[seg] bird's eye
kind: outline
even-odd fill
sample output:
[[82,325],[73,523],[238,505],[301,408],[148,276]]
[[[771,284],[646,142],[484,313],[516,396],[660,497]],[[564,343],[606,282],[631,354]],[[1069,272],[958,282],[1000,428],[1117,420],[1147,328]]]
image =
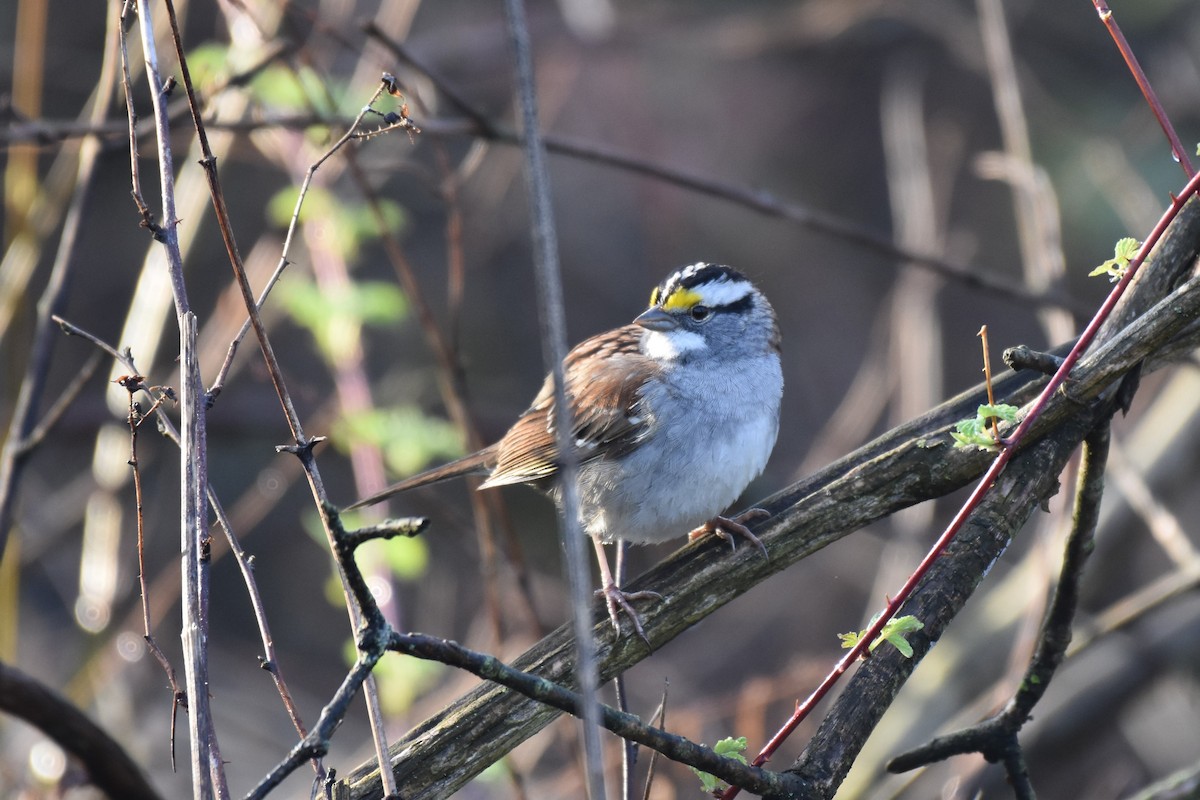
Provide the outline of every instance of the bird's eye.
[[699,304],[692,307],[689,313],[692,319],[698,322],[702,322],[708,319],[711,315],[711,308]]

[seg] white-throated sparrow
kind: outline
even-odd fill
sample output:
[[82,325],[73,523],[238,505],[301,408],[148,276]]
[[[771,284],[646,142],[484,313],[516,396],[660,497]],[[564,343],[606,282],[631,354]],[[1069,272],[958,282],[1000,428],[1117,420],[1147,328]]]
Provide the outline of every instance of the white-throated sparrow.
[[[646,637],[628,596],[615,585],[602,545],[620,540],[641,544],[664,541],[692,528],[691,537],[714,531],[731,542],[733,533],[764,547],[743,524],[748,515],[733,519],[718,516],[764,468],[777,437],[783,382],[780,359],[780,336],[774,312],[764,295],[738,271],[726,266],[698,263],[677,270],[652,291],[649,307],[630,324],[592,337],[571,350],[564,363],[578,461],[581,523],[596,547],[609,614],[618,628],[618,608],[626,611],[640,636]],[[553,386],[548,376],[531,406],[496,444],[393,485],[349,508],[372,504],[399,492],[461,475],[488,475],[480,489],[526,482],[560,499],[554,478],[559,466],[554,430]]]

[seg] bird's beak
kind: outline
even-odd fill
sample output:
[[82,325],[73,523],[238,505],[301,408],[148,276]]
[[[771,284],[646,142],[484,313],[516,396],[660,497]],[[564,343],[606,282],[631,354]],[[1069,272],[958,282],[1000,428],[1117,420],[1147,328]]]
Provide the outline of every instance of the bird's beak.
[[676,329],[678,324],[675,318],[658,306],[652,306],[633,320],[633,324],[640,326],[651,331],[664,332]]

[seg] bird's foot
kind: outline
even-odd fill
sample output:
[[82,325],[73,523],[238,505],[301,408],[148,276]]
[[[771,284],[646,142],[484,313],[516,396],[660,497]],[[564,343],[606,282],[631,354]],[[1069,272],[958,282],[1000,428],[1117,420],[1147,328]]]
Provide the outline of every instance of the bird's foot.
[[736,549],[735,536],[743,538],[755,546],[765,559],[769,559],[767,549],[761,540],[744,523],[770,517],[770,512],[761,508],[752,508],[730,519],[719,515],[691,531],[688,536],[689,541],[693,541],[707,534],[715,534],[729,543],[732,549]]
[[624,592],[616,584],[607,584],[595,593],[604,597],[609,615],[616,633],[620,635],[620,626],[619,615],[623,612],[630,620],[636,633],[650,647],[650,642],[642,626],[639,615],[633,607],[632,603],[640,600],[650,600],[663,601],[663,596],[656,592],[650,591]]

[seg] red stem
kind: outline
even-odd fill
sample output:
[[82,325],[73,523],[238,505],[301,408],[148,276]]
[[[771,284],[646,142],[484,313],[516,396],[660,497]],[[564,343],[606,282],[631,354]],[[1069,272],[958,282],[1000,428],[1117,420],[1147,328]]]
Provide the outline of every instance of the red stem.
[[1174,157],[1189,178],[1193,177],[1194,171],[1181,141],[1177,135],[1147,78],[1107,3],[1103,0],[1093,0],[1093,4],[1102,22],[1108,30],[1151,109],[1168,139]]
[[[891,600],[885,609],[806,700],[798,706],[792,716],[767,744],[751,763],[755,766],[762,766],[867,649],[888,622],[893,619],[935,562],[958,533],[969,516],[978,506],[1014,454],[1030,428],[1041,414],[1052,395],[1066,379],[1070,371],[1091,343],[1103,322],[1107,319],[1139,268],[1184,204],[1200,187],[1200,174],[1194,174],[1149,235],[1121,279],[1114,287],[1060,366],[1031,406],[1029,412],[1003,443],[1003,448],[979,481],[969,497],[926,556]],[[732,800],[740,791],[739,787],[731,786],[721,796],[722,800]]]

